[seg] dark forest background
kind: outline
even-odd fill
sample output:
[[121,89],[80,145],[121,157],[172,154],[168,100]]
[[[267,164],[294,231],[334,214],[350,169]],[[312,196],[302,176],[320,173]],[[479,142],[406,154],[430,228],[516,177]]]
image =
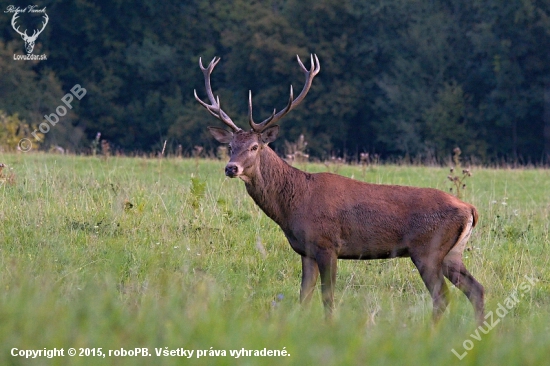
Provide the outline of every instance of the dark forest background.
[[[211,150],[217,145],[205,130],[208,125],[222,125],[194,100],[193,89],[204,98],[204,82],[197,62],[201,55],[206,65],[214,56],[222,57],[212,77],[213,88],[228,114],[243,128],[247,126],[247,90],[253,90],[256,120],[266,119],[274,107],[281,110],[287,102],[290,83],[299,91],[304,79],[295,58],[298,53],[308,67],[310,52],[318,55],[322,68],[303,104],[283,119],[281,136],[274,146],[282,151],[284,140],[295,141],[302,133],[308,142],[308,154],[322,159],[332,154],[354,158],[363,152],[376,153],[383,158],[420,157],[445,160],[458,145],[464,154],[485,161],[549,162],[550,150],[550,1],[532,0],[288,0],[254,1],[249,0],[125,1],[49,0],[38,3],[0,0],[0,109],[8,116],[16,115],[32,128],[45,121],[43,115],[53,113],[63,97],[77,83],[88,90],[83,100],[74,100],[74,109],[46,134],[43,149],[56,145],[78,152],[88,152],[97,132],[115,149],[126,153],[158,151],[167,139],[167,149],[174,152],[179,144],[188,154],[196,144]],[[4,12],[8,5],[45,7],[50,21],[38,38],[34,53],[47,55],[47,61],[15,61],[13,54],[25,54],[22,38],[11,28],[12,14]],[[21,14],[22,29],[40,26],[41,17]]]

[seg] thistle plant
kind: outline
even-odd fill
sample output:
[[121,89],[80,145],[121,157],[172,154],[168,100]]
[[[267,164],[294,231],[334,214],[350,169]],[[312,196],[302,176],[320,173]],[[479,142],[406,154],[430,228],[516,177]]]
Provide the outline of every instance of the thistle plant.
[[292,143],[287,141],[285,143],[286,161],[291,164],[294,162],[301,163],[306,163],[309,159],[309,155],[305,153],[308,143],[305,139],[304,135],[302,133],[296,141]]
[[[454,192],[454,193],[457,198],[461,198],[462,193],[466,186],[465,181],[467,178],[473,176],[469,169],[463,169],[461,167],[461,158],[460,160],[461,151],[459,147],[456,147],[453,151],[453,157],[454,167],[450,167],[450,175],[447,176],[448,180],[451,181],[453,186],[450,188],[450,192]],[[455,171],[460,172],[458,171],[462,170],[461,175],[456,174]]]

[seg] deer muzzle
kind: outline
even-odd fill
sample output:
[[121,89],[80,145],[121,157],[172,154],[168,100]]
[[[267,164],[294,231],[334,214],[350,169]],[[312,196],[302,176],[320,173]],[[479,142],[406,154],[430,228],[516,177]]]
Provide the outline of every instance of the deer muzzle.
[[231,178],[235,178],[238,174],[239,168],[237,164],[233,163],[228,163],[225,168],[225,175]]

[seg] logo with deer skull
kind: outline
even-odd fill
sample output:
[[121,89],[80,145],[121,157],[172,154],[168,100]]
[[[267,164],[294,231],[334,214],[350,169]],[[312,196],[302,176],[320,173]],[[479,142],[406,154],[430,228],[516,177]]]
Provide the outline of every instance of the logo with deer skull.
[[19,29],[20,26],[17,25],[16,22],[19,16],[19,12],[15,12],[12,18],[11,24],[14,30],[19,34],[20,34],[25,43],[25,47],[27,54],[31,54],[33,51],[37,37],[42,33],[46,26],[49,20],[48,15],[44,12],[43,16],[44,20],[42,23],[42,27],[40,30],[34,29],[33,33],[30,37],[27,33],[27,28],[23,33]]

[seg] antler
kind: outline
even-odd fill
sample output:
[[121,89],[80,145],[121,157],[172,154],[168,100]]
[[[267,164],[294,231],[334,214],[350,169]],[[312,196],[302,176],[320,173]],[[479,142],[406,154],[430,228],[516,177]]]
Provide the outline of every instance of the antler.
[[19,31],[19,26],[16,27],[16,20],[18,17],[18,13],[15,13],[12,19],[11,23],[14,30],[18,33],[26,40],[35,40],[38,36],[45,28],[49,20],[48,14],[44,14],[45,21],[42,22],[43,26],[41,30],[39,31],[35,29],[32,35],[33,36],[28,36],[26,32],[27,30],[23,32]]
[[19,34],[22,36],[27,37],[29,36],[26,33],[26,29],[24,33],[23,34],[20,30],[19,32],[19,26],[16,27],[16,20],[18,17],[18,13],[15,13],[13,17],[12,18],[11,24],[13,29]]
[[194,95],[197,101],[204,107],[215,117],[219,119],[232,129],[235,132],[242,130],[238,127],[237,127],[227,114],[221,109],[220,104],[219,97],[214,98],[211,86],[210,79],[211,72],[220,60],[219,56],[218,58],[214,57],[206,69],[203,65],[200,57],[199,62],[200,67],[203,72],[205,80],[205,86],[208,98],[211,104],[210,105],[202,101],[197,95],[196,90],[194,90]]
[[252,129],[257,132],[261,132],[277,122],[304,99],[308,92],[311,86],[313,78],[320,72],[320,63],[316,55],[310,55],[311,63],[311,69],[307,70],[297,54],[297,59],[299,64],[306,77],[306,82],[301,92],[297,98],[293,100],[293,89],[291,84],[290,89],[290,95],[288,104],[285,108],[277,113],[275,108],[270,117],[258,124],[254,123],[252,115],[252,96],[250,91],[249,94],[249,123]]
[[[31,38],[33,37],[36,38],[45,28],[49,20],[49,19],[48,15],[44,13],[44,15],[45,21],[41,22],[43,23],[43,27],[42,28],[35,36],[34,32],[33,35]],[[37,30],[34,31],[37,32]]]

